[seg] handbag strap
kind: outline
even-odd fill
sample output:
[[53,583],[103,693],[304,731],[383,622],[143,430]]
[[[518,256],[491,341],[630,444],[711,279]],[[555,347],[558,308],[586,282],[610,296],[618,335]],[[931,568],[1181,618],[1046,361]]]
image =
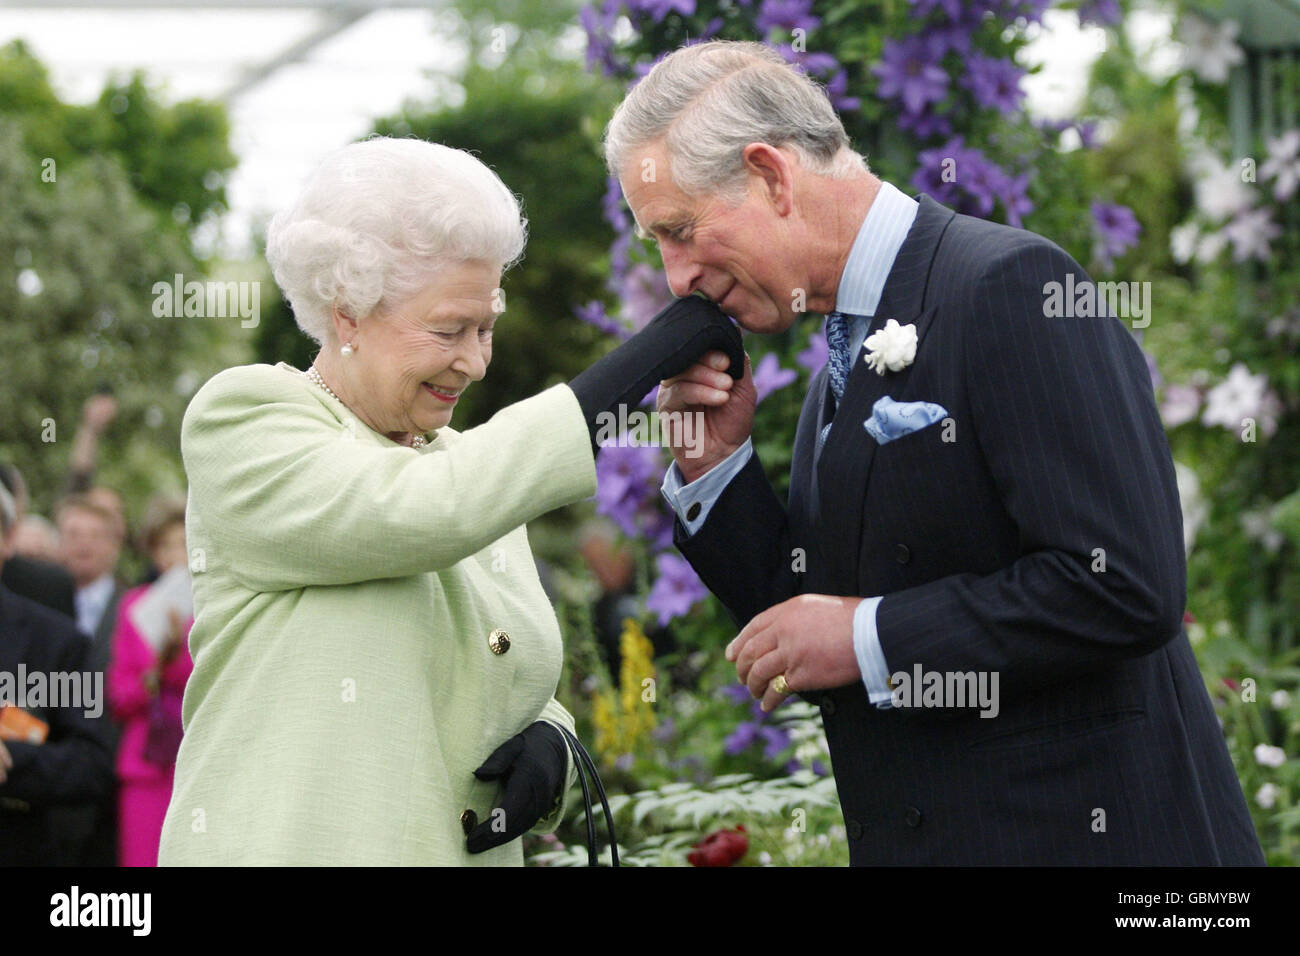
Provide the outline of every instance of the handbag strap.
[[607,824],[612,867],[619,867],[617,841],[612,812],[609,806],[606,793],[593,760],[576,736],[564,726],[555,725],[561,731],[573,757],[582,786],[588,838],[589,866],[598,866],[599,862],[594,815],[586,774],[589,773],[600,801]]
[[565,739],[567,747],[578,770],[578,776],[583,795],[587,836],[589,866],[595,867],[599,865],[596,830],[591,795],[584,765],[574,749],[574,742],[576,738],[572,738],[566,728],[560,727]]

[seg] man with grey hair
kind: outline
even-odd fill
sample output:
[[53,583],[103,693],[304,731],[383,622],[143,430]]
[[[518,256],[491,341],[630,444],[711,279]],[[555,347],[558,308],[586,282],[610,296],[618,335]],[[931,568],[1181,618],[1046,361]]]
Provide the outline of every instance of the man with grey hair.
[[[660,384],[659,410],[704,414],[702,456],[676,447],[663,492],[676,512],[675,543],[742,628],[726,654],[766,710],[796,692],[822,709],[853,864],[1259,864],[1264,857],[1182,623],[1186,586],[1180,510],[1172,464],[1141,351],[1118,319],[1063,320],[1044,316],[1044,285],[1085,271],[1055,244],[1035,234],[957,214],[923,195],[914,200],[867,170],[821,88],[763,45],[718,41],[682,48],[664,59],[630,93],[609,123],[605,151],[642,233],[656,239],[673,294],[704,293],[750,332],[784,333],[807,311],[827,315],[828,364],[812,381],[795,437],[787,502],[776,497],[750,441],[756,396],[751,374],[733,383],[716,354]],[[962,690],[993,687],[995,700],[975,702]]]

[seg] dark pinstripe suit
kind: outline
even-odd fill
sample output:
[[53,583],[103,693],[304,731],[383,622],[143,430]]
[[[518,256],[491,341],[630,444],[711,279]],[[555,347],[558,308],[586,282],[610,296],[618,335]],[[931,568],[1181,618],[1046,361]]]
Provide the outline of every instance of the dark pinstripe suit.
[[[1181,622],[1186,590],[1180,507],[1172,464],[1141,350],[1118,318],[1044,318],[1044,283],[1086,274],[1061,248],[1033,233],[959,216],[925,196],[885,285],[875,322],[915,323],[920,341],[913,365],[882,377],[857,360],[816,468],[812,448],[827,413],[826,371],[814,378],[796,434],[788,507],[778,501],[755,456],[722,493],[704,526],[691,538],[677,525],[677,545],[739,624],[796,593],[884,596],[875,619],[889,671],[998,671],[1001,713],[987,720],[974,708],[877,710],[860,684],[804,695],[822,709],[854,864],[1258,864],[1264,861],[1225,743]],[[862,426],[877,398],[887,394],[899,401],[937,401],[955,422],[955,440],[946,442],[937,424],[879,447]],[[806,550],[806,571],[792,571],[795,548]],[[1104,549],[1105,571],[1092,571],[1098,548]]]

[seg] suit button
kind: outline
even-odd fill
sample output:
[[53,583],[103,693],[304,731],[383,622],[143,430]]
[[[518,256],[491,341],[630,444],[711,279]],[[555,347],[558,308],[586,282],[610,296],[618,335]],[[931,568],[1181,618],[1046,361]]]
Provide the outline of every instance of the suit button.
[[825,716],[833,716],[835,712],[835,701],[829,696],[824,696],[820,703],[821,708]]
[[910,549],[904,544],[900,543],[896,545],[895,552],[896,561],[900,564],[907,564],[910,560]]
[[686,515],[688,521],[695,521],[701,510],[701,505],[697,502],[690,505],[687,510]]
[[908,807],[905,815],[905,819],[908,826],[912,828],[916,828],[920,826],[922,819],[922,813],[917,807]]
[[477,823],[477,817],[475,812],[471,809],[467,809],[460,815],[460,823],[465,834],[468,835]]
[[492,631],[488,638],[489,647],[492,653],[496,655],[503,655],[509,650],[511,642],[508,633],[504,630],[499,628]]
[[862,825],[856,820],[847,820],[847,833],[850,839],[855,840],[862,839],[863,831]]

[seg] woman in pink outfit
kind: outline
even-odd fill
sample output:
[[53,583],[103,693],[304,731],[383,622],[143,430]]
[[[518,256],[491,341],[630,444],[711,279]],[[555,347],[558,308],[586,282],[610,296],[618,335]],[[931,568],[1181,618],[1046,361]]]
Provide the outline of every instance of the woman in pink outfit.
[[[176,753],[181,735],[181,703],[186,682],[194,667],[185,641],[193,620],[182,621],[172,613],[170,634],[157,652],[131,622],[130,610],[153,585],[143,585],[125,593],[119,605],[112,660],[107,677],[109,703],[116,720],[122,725],[116,768],[119,781],[119,857],[121,866],[156,866],[161,831],[172,790]],[[147,509],[142,535],[144,546],[160,575],[186,562],[185,527],[185,503],[183,499],[155,499]]]

